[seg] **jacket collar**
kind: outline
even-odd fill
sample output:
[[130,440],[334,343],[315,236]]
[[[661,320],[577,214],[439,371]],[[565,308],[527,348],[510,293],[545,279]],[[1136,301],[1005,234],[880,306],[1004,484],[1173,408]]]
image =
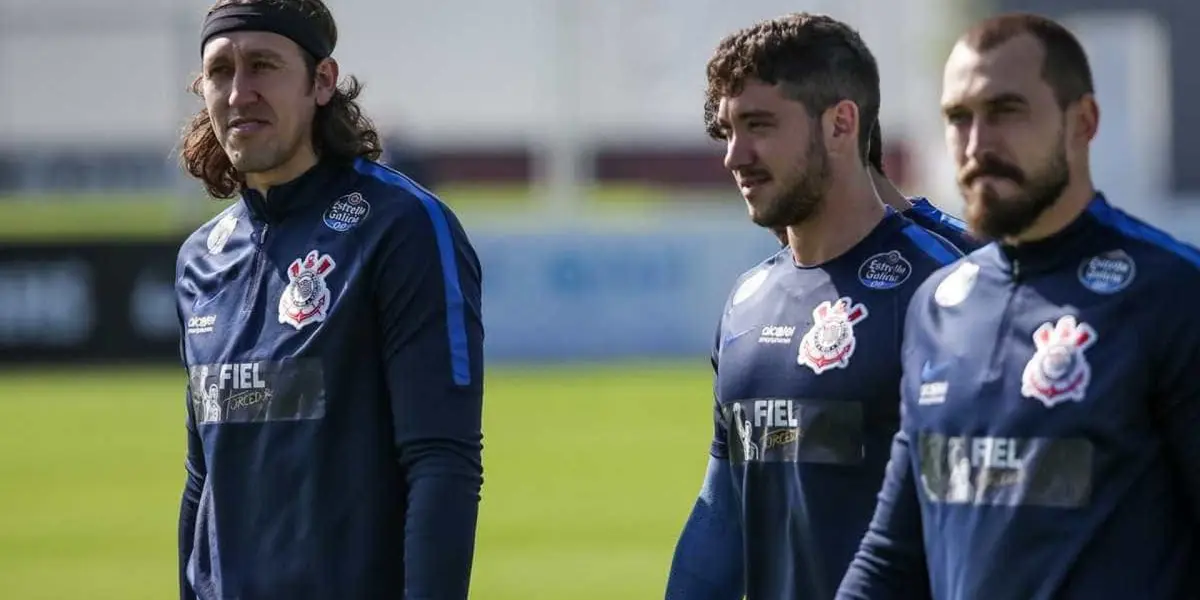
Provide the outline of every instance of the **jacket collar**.
[[1063,229],[1048,237],[1014,246],[998,242],[997,256],[1002,268],[1014,278],[1056,270],[1063,265],[1077,261],[1090,253],[1104,226],[1096,215],[1111,208],[1102,193],[1097,193],[1081,214]]
[[263,222],[276,223],[313,204],[332,200],[333,186],[345,170],[328,161],[320,161],[307,171],[290,181],[271,187],[265,196],[255,190],[243,187],[241,194],[242,201],[252,218]]

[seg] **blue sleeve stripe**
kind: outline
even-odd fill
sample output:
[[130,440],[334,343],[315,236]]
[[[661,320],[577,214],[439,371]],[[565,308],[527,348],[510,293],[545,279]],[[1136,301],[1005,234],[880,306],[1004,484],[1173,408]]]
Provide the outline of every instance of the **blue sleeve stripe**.
[[964,234],[968,232],[968,227],[964,221],[952,215],[941,210],[932,204],[927,198],[921,197],[914,197],[909,199],[912,204],[912,210],[920,213],[928,219],[932,221],[936,220],[950,228]]
[[433,195],[418,184],[402,174],[375,162],[359,159],[356,163],[356,171],[403,189],[418,199],[429,216],[434,228],[444,283],[451,368],[454,382],[458,385],[467,385],[471,383],[470,357],[465,314],[465,302],[460,282],[454,245],[448,221],[441,205]]
[[951,228],[955,229],[961,233],[968,233],[968,227],[965,222],[958,218],[943,212],[940,217],[942,222]]
[[914,224],[908,224],[901,231],[923,252],[939,263],[945,265],[955,262],[960,256],[948,248],[940,239],[921,227]]
[[1090,214],[1102,223],[1116,230],[1127,237],[1148,243],[1182,258],[1195,267],[1200,268],[1200,251],[1196,247],[1176,239],[1164,231],[1151,226],[1110,205],[1099,196],[1097,201],[1093,201],[1088,210]]

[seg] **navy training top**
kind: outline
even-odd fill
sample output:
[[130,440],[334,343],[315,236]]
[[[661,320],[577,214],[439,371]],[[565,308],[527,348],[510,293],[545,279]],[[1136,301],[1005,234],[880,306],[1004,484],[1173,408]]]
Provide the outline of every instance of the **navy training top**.
[[189,376],[187,411],[187,480],[179,522],[181,598],[200,600],[287,600],[466,599],[481,483],[482,329],[479,262],[463,228],[444,204],[408,178],[375,162],[359,160],[350,165],[320,163],[294,181],[272,188],[266,198],[253,190],[191,235],[178,251],[176,291],[183,332],[181,351]]
[[1112,206],[1099,194],[1083,214],[1061,232],[1047,239],[1014,247],[991,244],[933,275],[912,298],[905,332],[902,427],[893,444],[892,461],[872,524],[837,596],[842,599],[1032,600],[1113,599],[1165,600],[1197,597],[1195,528],[1200,512],[1200,310],[1200,252]]
[[740,278],[722,316],[713,351],[715,410],[711,456],[729,463],[741,527],[746,598],[751,600],[787,598],[830,599],[869,523],[899,417],[900,337],[909,296],[926,276],[962,255],[952,244],[889,209],[886,217],[860,243],[839,257],[815,268],[799,268],[786,248]]

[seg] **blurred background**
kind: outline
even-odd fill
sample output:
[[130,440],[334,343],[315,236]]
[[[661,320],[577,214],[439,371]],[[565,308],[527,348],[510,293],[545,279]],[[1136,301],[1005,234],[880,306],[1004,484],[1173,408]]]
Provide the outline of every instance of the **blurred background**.
[[[1199,112],[1186,110],[1200,86],[1200,70],[1186,66],[1186,57],[1200,55],[1200,4],[1186,0],[829,0],[802,2],[774,0],[439,0],[330,0],[342,36],[334,57],[368,84],[363,103],[388,140],[386,161],[432,188],[462,217],[484,262],[488,362],[484,490],[472,597],[486,600],[660,598],[676,537],[700,486],[711,432],[709,343],[733,279],[776,248],[771,237],[748,222],[743,204],[701,122],[705,60],[724,33],[795,9],[829,13],[858,27],[880,63],[883,91],[882,122],[889,175],[908,193],[926,195],[952,213],[961,209],[937,114],[942,62],[959,31],[973,19],[999,10],[1032,9],[1063,20],[1082,38],[1090,53],[1103,114],[1092,168],[1114,203],[1194,243],[1200,240]],[[158,600],[176,595],[176,515],[183,478],[185,372],[176,363],[179,331],[171,293],[175,252],[184,235],[227,204],[210,200],[174,166],[176,135],[199,101],[184,90],[199,67],[198,31],[208,2],[49,0],[0,0],[0,599]]]

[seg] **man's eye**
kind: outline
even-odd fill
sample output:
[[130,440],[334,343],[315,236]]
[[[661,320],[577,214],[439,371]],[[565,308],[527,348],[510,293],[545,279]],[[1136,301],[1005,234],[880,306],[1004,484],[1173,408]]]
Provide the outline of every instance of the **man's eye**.
[[969,123],[971,119],[971,115],[968,113],[952,113],[945,116],[947,123],[954,125],[963,125]]

